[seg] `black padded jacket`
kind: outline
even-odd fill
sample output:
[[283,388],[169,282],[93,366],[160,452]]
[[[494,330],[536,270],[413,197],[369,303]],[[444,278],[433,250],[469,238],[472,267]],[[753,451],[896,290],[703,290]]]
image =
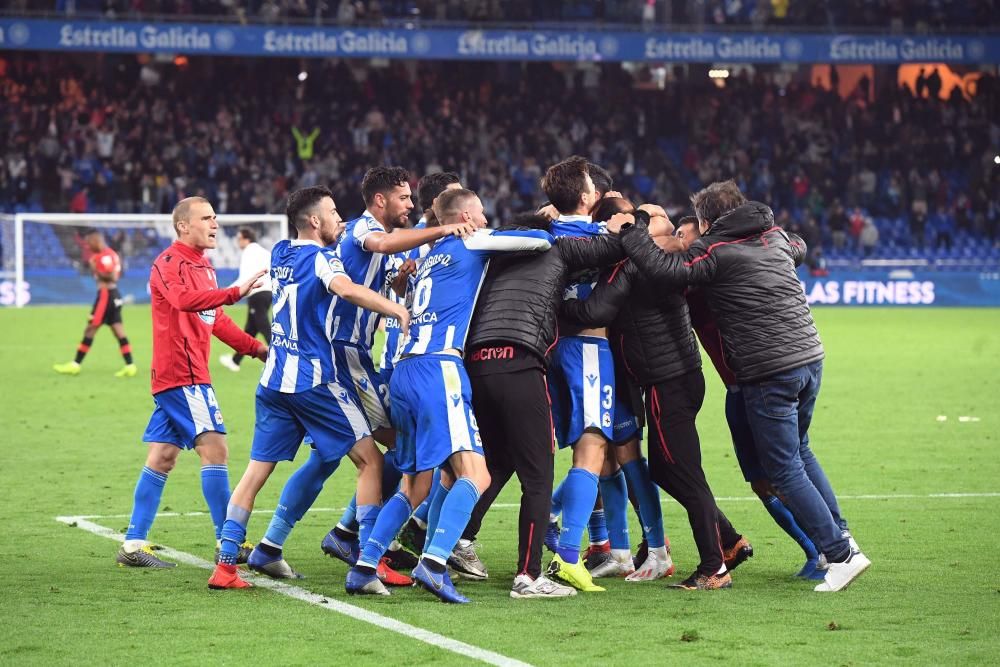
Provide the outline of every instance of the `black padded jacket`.
[[824,350],[794,266],[804,250],[781,229],[774,226],[772,209],[758,202],[750,202],[717,219],[705,235],[693,243],[686,252],[666,253],[660,250],[646,232],[644,222],[640,217],[635,225],[622,230],[621,241],[629,257],[652,283],[663,290],[674,290],[686,285],[701,285],[722,336],[726,358],[739,383],[758,382],[783,371],[791,370],[822,359]]
[[642,387],[654,385],[701,368],[701,356],[693,331],[685,296],[677,289],[663,289],[644,279],[635,264],[628,260],[624,260],[602,275],[600,281],[586,300],[567,300],[563,306],[563,316],[589,327],[610,326],[609,340],[631,378]]
[[559,336],[558,315],[566,285],[571,275],[582,270],[603,268],[621,259],[623,252],[617,237],[605,236],[599,239],[568,237],[559,238],[549,252],[529,255],[505,255],[492,258],[472,318],[465,349],[496,343],[514,343],[525,347],[547,363],[546,356]]

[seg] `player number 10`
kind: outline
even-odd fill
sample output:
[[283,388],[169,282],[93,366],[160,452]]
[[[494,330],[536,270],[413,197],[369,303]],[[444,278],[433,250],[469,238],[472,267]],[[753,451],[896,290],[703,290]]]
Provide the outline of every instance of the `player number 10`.
[[414,292],[413,313],[415,317],[423,313],[429,305],[433,281],[430,276],[426,276],[418,282]]

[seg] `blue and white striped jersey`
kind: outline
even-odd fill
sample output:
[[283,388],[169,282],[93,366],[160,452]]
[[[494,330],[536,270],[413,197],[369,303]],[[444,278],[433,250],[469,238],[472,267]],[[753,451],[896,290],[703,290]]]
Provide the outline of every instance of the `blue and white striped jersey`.
[[[589,216],[581,215],[560,215],[549,227],[554,238],[567,237],[578,237],[595,236],[607,233],[606,222],[593,222]],[[584,300],[589,297],[596,283],[600,271],[594,270],[572,277],[574,278],[566,287],[564,293],[564,299],[575,299]]]
[[[347,223],[344,234],[337,246],[337,253],[347,274],[353,282],[377,292],[383,292],[386,279],[386,258],[385,254],[370,252],[364,248],[364,241],[371,233],[387,231],[367,210],[360,217]],[[370,352],[380,315],[334,296],[331,310],[324,316],[332,344],[351,344]]]
[[259,383],[266,388],[285,393],[298,393],[335,380],[335,371],[328,335],[323,324],[335,297],[329,292],[329,284],[336,276],[347,276],[334,248],[323,248],[313,241],[281,240],[271,250],[271,269],[273,319],[268,357]]
[[422,262],[416,274],[416,284],[414,288],[409,336],[402,349],[402,357],[441,352],[452,348],[463,350],[471,318],[491,255],[498,252],[548,250],[555,240],[545,231],[495,231],[482,229],[466,239],[450,236],[438,241]]
[[[389,256],[386,263],[386,274],[384,294],[390,300],[401,305],[406,305],[406,295],[399,297],[391,286],[397,275],[400,267],[408,259],[414,259],[418,266],[430,251],[432,244],[425,244],[411,250]],[[379,370],[384,371],[393,367],[393,361],[399,352],[399,347],[402,337],[399,323],[396,318],[386,316],[384,320],[386,337],[379,365]],[[426,229],[426,219],[422,217],[413,229]],[[412,288],[414,283],[411,275],[408,291]]]

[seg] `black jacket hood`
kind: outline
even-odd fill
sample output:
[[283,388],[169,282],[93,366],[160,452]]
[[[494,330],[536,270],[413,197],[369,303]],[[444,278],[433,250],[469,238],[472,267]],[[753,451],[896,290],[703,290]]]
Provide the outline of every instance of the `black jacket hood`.
[[729,238],[741,238],[762,233],[774,226],[774,217],[772,209],[763,203],[751,201],[718,218],[709,228],[707,235],[717,236]]

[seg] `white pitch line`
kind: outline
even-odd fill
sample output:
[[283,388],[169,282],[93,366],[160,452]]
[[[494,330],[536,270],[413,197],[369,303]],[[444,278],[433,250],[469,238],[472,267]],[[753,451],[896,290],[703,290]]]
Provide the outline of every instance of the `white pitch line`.
[[[838,500],[880,500],[903,499],[951,499],[974,498],[991,498],[1000,497],[1000,492],[957,492],[953,493],[905,494],[881,494],[837,495]],[[186,517],[205,516],[209,513],[202,511],[180,513],[176,512],[162,512],[157,514],[157,518],[170,517]],[[727,497],[716,497],[716,501],[723,502],[759,502],[759,498],[755,496],[735,496]],[[130,518],[131,514],[112,514],[110,515],[82,515],[72,518],[89,519],[115,519]],[[517,503],[495,503],[490,509],[515,509],[521,506]],[[342,512],[347,508],[311,508],[309,512],[319,513]],[[677,502],[668,496],[663,495],[660,503]],[[254,510],[254,514],[273,514],[273,510]]]
[[[366,609],[311,592],[302,588],[261,576],[241,572],[242,576],[257,587],[269,589],[286,596],[320,608],[347,616],[405,636],[444,650],[500,667],[531,667],[530,664],[435,633],[379,614]],[[99,536],[124,543],[124,534],[95,523],[82,516],[59,516],[56,520]],[[188,553],[167,547],[162,547],[163,554],[176,561],[207,570],[213,570],[215,564]]]

